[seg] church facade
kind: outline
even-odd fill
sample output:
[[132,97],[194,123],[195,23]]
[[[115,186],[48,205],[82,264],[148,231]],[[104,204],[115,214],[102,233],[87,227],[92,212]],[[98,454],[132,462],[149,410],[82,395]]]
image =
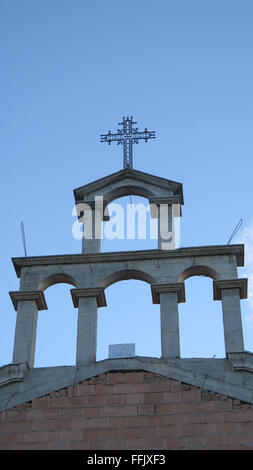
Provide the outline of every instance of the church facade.
[[[89,449],[183,449],[253,449],[253,354],[244,349],[240,302],[247,297],[247,279],[238,276],[238,270],[244,263],[244,245],[227,245],[178,248],[174,246],[174,218],[180,216],[183,202],[183,184],[127,168],[73,190],[80,223],[89,228],[89,236],[83,239],[82,254],[13,258],[13,264],[20,283],[20,290],[10,292],[10,297],[17,314],[12,363],[0,367],[0,449]],[[138,279],[149,284],[151,302],[160,305],[161,337],[161,357],[110,357],[102,361],[96,360],[97,324],[98,308],[106,308],[106,288],[114,283],[128,279]],[[180,354],[180,336],[178,314],[178,304],[186,301],[184,280],[195,275],[207,276],[213,280],[213,300],[221,303],[222,309],[226,357],[220,359],[182,358]],[[57,283],[68,283],[73,304],[78,311],[76,365],[40,368],[34,367],[38,311],[47,309],[46,289]],[[127,195],[137,195],[148,199],[151,209],[151,216],[157,219],[158,231],[158,248],[151,250],[101,253],[101,223],[109,219],[108,204],[118,198]]]

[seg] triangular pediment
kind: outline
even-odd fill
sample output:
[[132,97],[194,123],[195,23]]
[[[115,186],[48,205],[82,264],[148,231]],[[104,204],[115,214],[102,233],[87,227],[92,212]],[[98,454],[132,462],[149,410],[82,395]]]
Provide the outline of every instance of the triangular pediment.
[[135,194],[146,197],[153,197],[180,196],[181,204],[183,204],[183,190],[182,183],[177,182],[157,176],[132,169],[124,169],[112,174],[111,174],[80,187],[74,190],[75,201],[78,202],[85,200],[91,200],[98,196],[103,195],[105,199],[109,202],[114,199],[129,194]]

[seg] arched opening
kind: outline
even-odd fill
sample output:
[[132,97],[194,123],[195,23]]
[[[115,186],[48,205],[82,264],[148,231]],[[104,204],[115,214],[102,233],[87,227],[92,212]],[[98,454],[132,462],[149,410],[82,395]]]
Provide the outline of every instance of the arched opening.
[[200,276],[199,272],[193,277],[188,278],[185,283],[186,299],[186,303],[179,304],[179,320],[181,357],[200,357],[204,358],[225,357],[225,351],[223,327],[222,312],[220,302],[213,302],[213,284],[207,276]]
[[115,283],[126,280],[134,279],[138,280],[143,281],[150,284],[155,283],[156,283],[156,281],[154,277],[147,273],[142,271],[131,269],[125,269],[127,270],[122,270],[114,272],[110,274],[102,281],[101,285],[104,289]]
[[103,222],[102,229],[102,234],[101,251],[129,251],[153,249],[157,249],[158,244],[157,237],[157,219],[151,218],[149,202],[148,198],[138,195],[140,194],[122,195],[107,206],[108,212],[110,217],[109,221]]
[[[35,353],[35,367],[44,367],[68,365],[75,365],[76,361],[77,316],[77,309],[74,308],[71,297],[69,284],[60,284],[56,281],[57,285],[52,286],[52,282],[50,283],[51,287],[48,288],[45,294],[48,310],[40,311],[38,315],[37,335]],[[42,285],[46,285],[48,280]]]
[[204,276],[209,277],[215,280],[218,276],[217,272],[215,270],[208,266],[202,265],[195,265],[189,267],[183,271],[179,277],[178,282],[182,282],[189,278],[189,277],[196,276]]
[[108,349],[109,345],[118,344],[135,343],[135,354],[138,356],[161,357],[160,312],[160,306],[152,303],[151,291],[149,283],[134,279],[117,282],[111,285],[106,290],[107,308],[98,309],[97,359],[102,360],[108,358]]
[[53,274],[48,276],[42,280],[39,284],[38,289],[43,291],[49,287],[56,284],[61,283],[66,283],[71,285],[77,288],[77,284],[75,280],[71,275],[64,273],[60,272],[60,273]]
[[147,199],[156,195],[153,192],[142,186],[136,185],[130,184],[132,185],[126,184],[115,188],[107,193],[106,193],[104,197],[107,203],[108,204],[117,199],[121,198],[125,196],[129,196],[133,195],[142,197]]

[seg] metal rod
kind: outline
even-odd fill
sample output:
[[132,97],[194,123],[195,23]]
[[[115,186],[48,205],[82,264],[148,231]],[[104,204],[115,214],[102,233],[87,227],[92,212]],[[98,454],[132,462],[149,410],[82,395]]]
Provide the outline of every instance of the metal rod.
[[23,244],[25,256],[26,258],[27,256],[26,242],[25,237],[24,224],[22,220],[21,225],[21,231]]
[[242,217],[237,224],[230,237],[227,243],[228,246],[229,244],[232,240],[238,231],[241,226],[243,222],[243,221]]

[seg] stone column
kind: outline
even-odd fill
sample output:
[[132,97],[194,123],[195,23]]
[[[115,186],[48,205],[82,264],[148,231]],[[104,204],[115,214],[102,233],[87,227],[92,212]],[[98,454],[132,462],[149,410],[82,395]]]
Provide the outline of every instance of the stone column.
[[37,324],[38,310],[46,310],[47,307],[43,291],[13,291],[9,293],[13,303],[14,307],[17,312],[14,346],[13,357],[13,363],[27,363],[29,367],[33,367],[34,363],[35,349]]
[[180,196],[171,196],[169,197],[153,197],[149,199],[151,212],[151,218],[158,218],[158,249],[169,250],[175,249],[175,236],[174,217],[178,217],[181,216],[181,205],[182,201]]
[[155,284],[151,285],[153,303],[160,304],[161,326],[161,347],[162,357],[163,359],[180,357],[179,323],[178,312],[178,302],[185,302],[185,296],[184,283],[173,283],[171,284]]
[[89,365],[96,362],[97,332],[97,308],[106,306],[106,301],[103,288],[100,287],[96,288],[90,288],[72,289],[71,291],[74,307],[78,307],[77,343],[76,360],[77,365]]
[[96,200],[84,201],[76,204],[77,214],[78,212],[79,221],[83,222],[82,253],[86,254],[93,253],[99,253],[101,250],[101,225],[103,221],[109,220],[108,214],[105,210],[106,202],[104,201],[102,196],[98,196],[94,199]]
[[226,354],[244,352],[244,345],[240,303],[240,299],[247,298],[247,279],[233,279],[231,280],[220,280],[214,281],[214,300],[221,300],[222,302],[223,321],[225,345]]

